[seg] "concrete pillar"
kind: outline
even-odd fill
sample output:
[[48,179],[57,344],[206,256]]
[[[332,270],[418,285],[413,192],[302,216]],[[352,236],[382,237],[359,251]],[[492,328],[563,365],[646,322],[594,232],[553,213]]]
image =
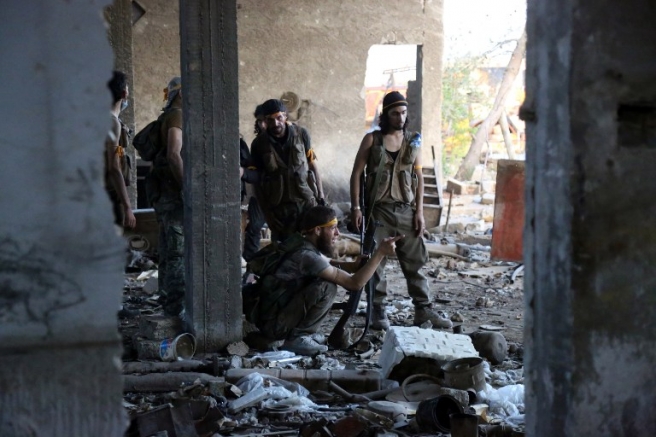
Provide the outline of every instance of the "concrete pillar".
[[0,118],[2,157],[0,161],[0,362],[0,436],[122,436],[127,423],[123,408],[120,363],[121,344],[117,332],[116,314],[120,304],[124,254],[123,245],[115,230],[109,199],[103,188],[103,143],[110,124],[109,107],[111,100],[106,84],[112,68],[112,57],[101,13],[105,2],[72,0],[65,2],[3,2],[3,23],[0,27],[0,55],[4,67],[0,69],[3,103]]
[[[109,41],[114,54],[114,68],[124,72],[127,76],[128,83],[130,94],[129,98],[130,104],[121,114],[120,119],[135,133],[135,102],[138,101],[136,94],[135,95],[132,41],[132,4],[131,0],[114,0],[113,4],[106,9],[107,22],[109,23],[108,34]],[[130,146],[127,150],[132,165],[131,172],[131,179],[132,183],[128,188],[128,192],[133,209],[137,209],[137,164],[136,149]]]
[[207,0],[191,1],[180,1],[181,65],[183,88],[183,158],[185,165],[184,191],[187,274],[187,316],[198,339],[201,351],[214,352],[234,341],[241,340],[242,312],[240,286],[240,199],[238,109],[238,76],[236,6],[234,1]]
[[656,289],[653,270],[656,263],[656,205],[653,199],[656,181],[653,176],[656,159],[656,60],[655,30],[656,10],[647,2],[635,0],[619,3],[608,0],[551,0],[528,3],[527,100],[521,112],[527,123],[527,151],[525,253],[526,329],[527,436],[651,436],[656,434],[656,373],[653,366],[656,361]]
[[[421,131],[423,139],[422,144],[422,158],[424,166],[432,166],[433,158],[431,146],[435,147],[435,159],[439,165],[436,174],[441,181],[442,175],[442,151],[443,147],[441,134],[442,130],[441,110],[442,96],[442,74],[444,39],[443,26],[443,1],[435,1],[428,4],[424,3],[424,13],[432,16],[436,24],[430,28],[431,35],[418,49],[417,65],[421,64],[422,108]],[[428,28],[423,30],[427,32]]]

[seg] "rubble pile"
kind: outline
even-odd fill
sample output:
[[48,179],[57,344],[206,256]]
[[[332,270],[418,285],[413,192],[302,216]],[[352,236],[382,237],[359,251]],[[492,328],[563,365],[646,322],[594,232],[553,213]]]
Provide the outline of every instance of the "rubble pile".
[[[185,331],[180,319],[163,316],[157,295],[157,271],[149,256],[132,251],[133,268],[126,275],[123,309],[118,313],[123,341],[124,404],[131,422],[126,437],[169,436],[314,436],[336,437],[430,435],[462,437],[475,436],[523,436],[524,408],[522,324],[522,264],[490,261],[491,237],[484,227],[469,225],[454,233],[432,232],[428,245],[431,258],[423,270],[434,292],[433,308],[454,322],[453,332],[434,330],[430,324],[413,327],[413,304],[406,294],[404,279],[394,258],[387,263],[388,293],[385,309],[393,327],[386,331],[370,331],[364,339],[347,350],[331,350],[315,357],[301,356],[285,350],[258,351],[239,341],[214,354],[196,355],[194,337]],[[358,243],[352,239],[343,244],[342,258],[357,252]],[[340,313],[332,311],[323,324],[322,333],[329,333]],[[352,339],[360,338],[362,319],[356,315],[352,322]],[[365,316],[366,306],[363,300],[358,315]],[[244,335],[253,330],[245,321]]]

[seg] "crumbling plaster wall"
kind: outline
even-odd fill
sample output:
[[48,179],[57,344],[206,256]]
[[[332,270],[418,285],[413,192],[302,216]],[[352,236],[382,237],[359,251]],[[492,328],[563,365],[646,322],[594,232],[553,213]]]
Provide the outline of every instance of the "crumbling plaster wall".
[[639,0],[617,3],[609,0],[552,1],[528,2],[527,101],[522,112],[527,122],[527,188],[525,242],[526,266],[527,436],[650,436],[656,434],[656,374],[653,369],[656,356],[653,340],[656,336],[656,298],[653,269],[656,264],[656,206],[652,194],[656,188],[653,167],[656,157],[656,56],[654,23],[656,11]]
[[132,34],[133,44],[134,92],[135,112],[135,122],[137,131],[154,119],[159,115],[163,104],[163,91],[171,77],[180,76],[180,43],[179,20],[179,2],[170,0],[139,0],[139,4],[143,7],[146,12],[133,26]]
[[[278,98],[286,91],[294,91],[300,98],[311,101],[308,118],[299,120],[310,132],[319,160],[320,171],[328,181],[334,198],[347,199],[348,181],[354,158],[365,131],[364,127],[365,109],[363,88],[368,50],[373,44],[423,44],[423,133],[425,146],[440,145],[440,116],[442,45],[442,1],[411,0],[400,2],[373,0],[316,2],[309,0],[284,0],[264,5],[259,0],[239,0],[238,5],[238,20],[240,67],[240,131],[252,138],[253,113],[255,106],[268,98]],[[426,160],[431,156],[429,147],[424,147]]]
[[102,18],[102,9],[109,1],[72,0],[65,2],[3,2],[3,23],[0,27],[0,57],[9,68],[0,68],[3,100],[10,102],[0,110],[1,145],[4,157],[0,162],[0,293],[0,436],[122,436],[127,423],[122,405],[121,347],[117,329],[117,311],[120,307],[125,245],[114,227],[110,201],[103,187],[103,144],[111,122],[109,111],[111,101],[106,84],[112,68],[112,56]]
[[[348,180],[354,158],[363,135],[365,111],[363,87],[368,49],[375,44],[423,44],[423,128],[425,165],[433,166],[429,145],[440,147],[440,117],[442,46],[442,0],[416,0],[400,2],[372,0],[354,2],[334,1],[318,3],[310,0],[285,0],[274,2],[263,2],[259,0],[238,0],[238,11],[240,131],[249,144],[253,137],[253,112],[256,105],[269,98],[278,98],[286,91],[292,91],[310,103],[309,111],[298,122],[309,129],[319,160],[319,165],[333,199],[347,199]],[[133,29],[135,65],[136,122],[138,128],[156,116],[161,105],[161,91],[170,77],[179,71],[179,35],[177,2],[158,0],[142,0],[146,13]]]

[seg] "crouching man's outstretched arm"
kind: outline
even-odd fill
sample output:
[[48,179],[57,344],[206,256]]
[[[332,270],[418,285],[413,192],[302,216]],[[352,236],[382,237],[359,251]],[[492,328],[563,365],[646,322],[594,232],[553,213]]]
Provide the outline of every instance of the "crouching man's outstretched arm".
[[321,279],[337,284],[350,291],[356,291],[361,289],[375,273],[376,269],[384,257],[394,254],[396,247],[395,243],[404,237],[402,234],[401,236],[391,237],[384,239],[368,261],[367,263],[354,273],[350,274],[332,265],[321,271],[318,275]]

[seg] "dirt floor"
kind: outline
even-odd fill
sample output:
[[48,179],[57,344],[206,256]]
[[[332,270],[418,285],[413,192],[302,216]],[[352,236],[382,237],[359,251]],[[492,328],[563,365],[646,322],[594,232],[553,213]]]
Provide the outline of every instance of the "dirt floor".
[[[339,426],[366,422],[368,431],[365,435],[390,435],[390,430],[370,418],[365,407],[368,402],[350,401],[337,391],[314,391],[306,397],[298,395],[286,402],[314,402],[321,405],[305,409],[296,405],[283,415],[284,421],[273,422],[271,399],[233,413],[230,406],[241,400],[234,385],[226,384],[224,393],[212,391],[218,377],[228,377],[230,371],[258,372],[277,367],[293,372],[315,369],[355,371],[359,375],[365,370],[376,371],[386,332],[371,330],[355,348],[333,349],[314,357],[296,357],[278,362],[242,342],[233,343],[225,350],[203,355],[196,354],[191,360],[164,362],[160,359],[162,339],[177,335],[181,327],[165,325],[163,332],[150,331],[148,320],[162,313],[157,301],[156,265],[150,260],[133,252],[132,273],[126,274],[123,308],[119,314],[119,327],[124,343],[123,368],[126,380],[124,404],[132,422],[125,436],[144,437],[170,428],[171,424],[194,426],[200,436],[221,435],[269,435],[274,434],[339,436]],[[448,233],[438,227],[426,235],[429,252],[449,252],[453,255],[433,255],[422,270],[428,279],[433,296],[432,307],[453,321],[454,329],[466,334],[481,331],[496,331],[504,336],[508,344],[508,357],[495,365],[486,363],[485,380],[494,387],[523,383],[523,266],[517,263],[489,260],[491,243],[489,207],[460,197],[455,200]],[[398,261],[392,257],[387,264],[388,292],[386,310],[392,326],[413,326],[414,311]],[[363,293],[357,314],[351,317],[348,331],[352,343],[362,335],[366,312],[366,301]],[[499,427],[503,418],[523,412],[523,401],[511,410],[504,411],[488,399],[490,414],[486,420],[489,426]],[[409,420],[398,423],[392,435],[427,435]],[[332,310],[322,324],[321,331],[327,338],[343,312]],[[346,301],[347,291],[339,289],[337,301]],[[188,413],[199,405],[204,413]],[[254,328],[245,322],[244,335]],[[323,433],[316,434],[314,428],[321,429]],[[430,431],[431,435],[448,435]],[[418,381],[422,388],[426,381]]]
[[[513,282],[511,275],[519,266],[514,263],[467,262],[454,260],[447,257],[432,258],[422,271],[427,276],[433,295],[433,308],[452,320],[454,326],[461,325],[462,332],[466,334],[480,329],[501,332],[509,342],[523,343],[523,277],[520,272]],[[392,326],[413,326],[413,305],[408,295],[404,277],[396,260],[391,260],[386,267],[388,279],[388,296],[386,302],[386,309]],[[341,315],[341,311],[332,311],[322,326],[327,335]],[[362,297],[359,314],[354,319],[353,326],[364,326],[365,301]],[[346,293],[342,288],[338,294],[338,300],[346,300]]]

